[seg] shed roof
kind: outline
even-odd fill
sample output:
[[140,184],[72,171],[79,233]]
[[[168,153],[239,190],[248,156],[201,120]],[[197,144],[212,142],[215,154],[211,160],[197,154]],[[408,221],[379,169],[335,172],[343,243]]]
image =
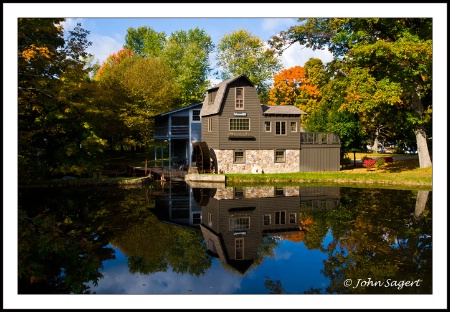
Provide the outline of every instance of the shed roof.
[[182,107],[166,112],[153,116],[153,118],[161,116],[169,115],[177,112],[189,109],[195,108],[196,106],[200,106],[204,104],[201,102],[197,102],[199,103],[190,104],[192,105]]
[[295,106],[291,105],[266,105],[262,104],[261,107],[262,107],[263,115],[306,115],[306,113]]

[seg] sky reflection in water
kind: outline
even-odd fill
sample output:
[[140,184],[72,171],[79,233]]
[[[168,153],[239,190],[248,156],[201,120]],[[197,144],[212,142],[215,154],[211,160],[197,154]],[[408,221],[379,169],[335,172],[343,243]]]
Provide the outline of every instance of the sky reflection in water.
[[[97,288],[90,283],[92,290],[99,294],[226,294],[264,294],[269,292],[264,285],[266,277],[282,280],[284,289],[290,294],[301,294],[311,287],[325,289],[329,283],[329,279],[319,272],[323,267],[323,261],[328,257],[318,250],[309,251],[301,242],[297,243],[282,239],[274,252],[275,258],[266,258],[263,263],[256,268],[252,268],[243,276],[226,271],[216,258],[213,262],[212,266],[202,277],[197,277],[187,274],[182,275],[174,272],[170,269],[166,272],[160,272],[148,275],[129,273],[127,258],[119,249],[113,247],[116,256],[116,260],[108,260],[103,263],[105,268],[101,271],[105,278],[99,280]],[[324,240],[325,245],[331,241],[331,235],[329,232]]]

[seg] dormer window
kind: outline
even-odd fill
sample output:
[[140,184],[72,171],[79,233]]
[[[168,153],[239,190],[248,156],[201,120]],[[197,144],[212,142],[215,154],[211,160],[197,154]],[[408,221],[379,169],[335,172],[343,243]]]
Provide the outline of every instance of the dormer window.
[[235,109],[238,110],[243,110],[244,108],[244,88],[240,87],[236,88],[235,89]]
[[208,102],[209,104],[213,104],[214,102],[217,91],[211,91],[213,92],[209,92],[208,95]]

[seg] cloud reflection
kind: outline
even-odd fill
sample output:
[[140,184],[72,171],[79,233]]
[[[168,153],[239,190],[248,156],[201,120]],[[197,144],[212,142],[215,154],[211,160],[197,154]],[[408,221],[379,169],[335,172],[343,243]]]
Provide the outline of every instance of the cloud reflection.
[[[97,287],[91,284],[87,284],[98,294],[228,294],[235,293],[239,290],[243,278],[237,275],[230,276],[215,259],[212,268],[206,272],[204,276],[196,277],[188,274],[182,275],[169,270],[166,272],[160,272],[148,275],[130,273],[127,264],[121,261],[116,265],[107,267],[102,271],[104,278],[99,281]],[[117,287],[119,283],[121,287]]]

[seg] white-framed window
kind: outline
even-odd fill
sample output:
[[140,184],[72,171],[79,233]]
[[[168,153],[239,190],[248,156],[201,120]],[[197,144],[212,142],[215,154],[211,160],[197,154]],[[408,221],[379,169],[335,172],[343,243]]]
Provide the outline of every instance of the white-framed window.
[[208,226],[212,227],[213,223],[212,214],[210,213],[208,213],[207,218],[208,224],[207,222]]
[[229,219],[229,229],[232,230],[240,230],[249,229],[250,227],[250,217],[235,217]]
[[269,121],[265,121],[264,124],[264,131],[267,132],[271,132],[271,122]]
[[201,110],[192,110],[192,122],[201,122],[200,111]]
[[275,150],[274,161],[276,163],[282,163],[286,161],[285,158],[285,150]]
[[208,102],[209,104],[213,104],[217,93],[217,91],[212,91],[214,92],[209,92],[208,95]]
[[236,87],[238,88],[235,88],[235,109],[238,110],[243,110],[244,108],[244,88],[240,87]]
[[278,135],[286,135],[286,122],[284,121],[278,121],[276,122],[275,123],[275,134]]
[[229,128],[230,131],[249,131],[250,129],[250,119],[246,118],[232,118],[234,119],[230,119]]
[[286,211],[276,211],[275,214],[275,224],[286,224]]
[[242,238],[235,238],[235,259],[238,260],[244,259],[244,238],[240,237]]
[[263,216],[263,224],[266,225],[271,225],[271,215],[269,214],[267,214]]
[[297,122],[290,122],[290,131],[293,132],[297,132]]
[[236,150],[234,151],[233,152],[233,162],[236,164],[245,164],[245,151],[243,150]]
[[289,216],[289,223],[292,224],[296,224],[297,222],[297,214],[295,213],[290,213]]
[[212,132],[213,131],[212,128],[212,118],[208,118],[208,132]]

